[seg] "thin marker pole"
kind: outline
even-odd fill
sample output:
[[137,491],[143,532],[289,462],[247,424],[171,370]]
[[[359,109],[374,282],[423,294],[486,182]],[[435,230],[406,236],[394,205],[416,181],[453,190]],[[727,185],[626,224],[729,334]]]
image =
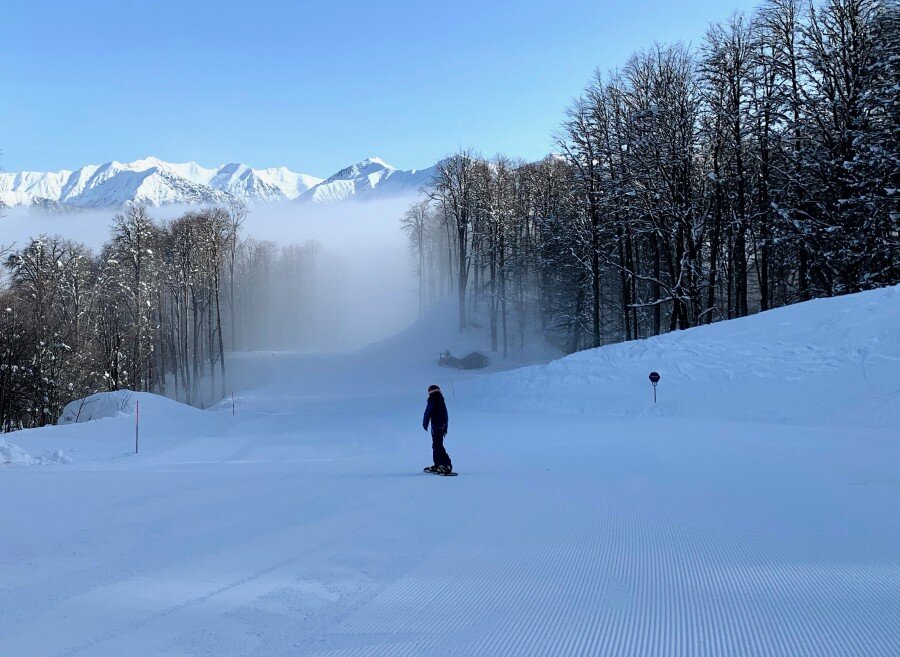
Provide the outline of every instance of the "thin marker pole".
[[232,407],[232,414],[234,417],[235,413],[235,403],[234,394],[232,391],[231,395]]
[[139,449],[139,401],[135,401],[135,454],[137,454]]

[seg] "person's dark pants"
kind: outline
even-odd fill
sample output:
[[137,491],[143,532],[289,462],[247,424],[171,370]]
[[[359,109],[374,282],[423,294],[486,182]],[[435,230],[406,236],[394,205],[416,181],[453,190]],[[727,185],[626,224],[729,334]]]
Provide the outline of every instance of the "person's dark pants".
[[432,438],[433,456],[434,466],[446,465],[452,468],[452,462],[443,444],[444,438],[446,434],[446,429],[442,427],[432,427]]

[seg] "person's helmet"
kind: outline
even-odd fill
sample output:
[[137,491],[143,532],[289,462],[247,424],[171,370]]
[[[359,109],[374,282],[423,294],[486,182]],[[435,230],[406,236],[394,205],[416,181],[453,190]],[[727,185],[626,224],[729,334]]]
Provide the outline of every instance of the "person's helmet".
[[430,385],[428,388],[428,393],[430,394],[434,392],[439,392],[440,390],[439,386],[435,385]]

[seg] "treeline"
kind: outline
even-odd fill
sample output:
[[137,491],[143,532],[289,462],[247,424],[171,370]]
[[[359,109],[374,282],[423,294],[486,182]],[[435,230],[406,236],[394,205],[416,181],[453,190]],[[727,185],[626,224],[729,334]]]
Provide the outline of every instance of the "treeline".
[[190,212],[168,223],[155,221],[144,206],[132,205],[115,217],[110,239],[97,254],[81,243],[57,236],[39,236],[18,250],[6,249],[0,288],[0,432],[54,423],[67,402],[95,392],[123,388],[164,393],[190,404],[205,407],[225,396],[226,350],[267,348],[280,339],[267,329],[275,324],[284,332],[302,332],[317,244],[284,247],[239,236],[247,209],[237,201],[229,207],[213,207]]
[[460,329],[467,327],[470,312],[489,320],[494,350],[520,349],[532,329],[569,351],[649,336],[814,298],[858,291],[900,282],[898,251],[900,164],[900,11],[897,4],[867,0],[831,0],[809,4],[791,0],[768,0],[750,17],[739,15],[710,27],[699,48],[662,44],[632,55],[621,70],[596,74],[566,113],[557,133],[557,153],[537,163],[516,162],[502,156],[487,160],[467,150],[441,161],[427,201],[411,206],[403,222],[416,258],[422,308],[452,290],[458,294]]

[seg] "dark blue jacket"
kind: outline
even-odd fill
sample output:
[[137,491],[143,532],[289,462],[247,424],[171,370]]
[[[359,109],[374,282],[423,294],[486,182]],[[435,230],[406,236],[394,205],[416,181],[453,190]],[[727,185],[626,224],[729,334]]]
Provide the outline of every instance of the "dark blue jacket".
[[440,391],[436,391],[429,394],[428,401],[424,414],[423,421],[423,428],[427,429],[430,421],[433,430],[441,428],[446,432],[447,430],[449,417],[444,397]]

